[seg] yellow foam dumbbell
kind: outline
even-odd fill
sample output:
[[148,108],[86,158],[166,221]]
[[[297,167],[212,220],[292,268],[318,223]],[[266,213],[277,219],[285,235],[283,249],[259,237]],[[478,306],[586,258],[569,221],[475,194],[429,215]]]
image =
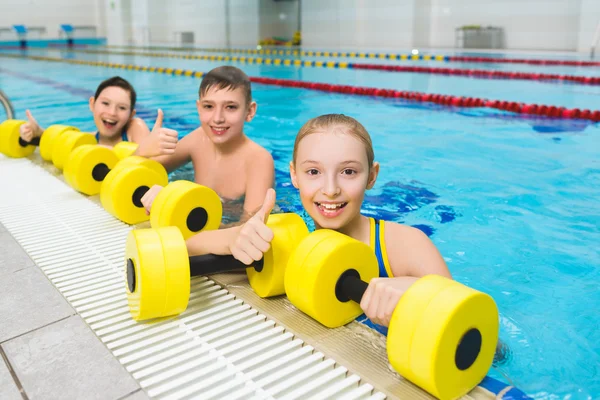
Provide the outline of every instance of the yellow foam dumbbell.
[[269,297],[283,294],[285,270],[289,256],[295,245],[308,235],[308,230],[303,220],[296,214],[270,214],[267,225],[273,230],[274,236],[270,249],[264,254],[262,259],[251,266],[247,266],[230,255],[213,255],[189,256],[184,238],[180,230],[174,226],[155,229],[140,229],[130,231],[126,243],[126,270],[128,303],[133,320],[143,320],[179,314],[187,308],[190,292],[190,276],[196,276],[245,269],[251,286],[259,297]]
[[[10,119],[0,123],[0,152],[11,158],[22,158],[27,157],[35,151],[36,147],[40,147],[40,156],[46,161],[52,161],[54,150],[61,146],[59,139],[64,135],[69,137],[80,133],[78,129],[74,127],[65,125],[54,125],[50,126],[42,133],[41,137],[37,137],[29,142],[24,141],[20,135],[20,127],[27,121]],[[63,149],[61,153],[68,155],[71,149]],[[89,135],[95,142],[95,138],[91,135]]]
[[[482,381],[491,366],[498,340],[499,322],[497,306],[491,296],[463,285],[458,282],[436,275],[428,275],[416,281],[402,296],[393,313],[387,334],[387,354],[392,367],[404,377],[440,399],[456,399],[466,394]],[[304,239],[291,254],[286,270],[285,289],[288,298],[296,307],[327,327],[335,328],[346,324],[363,314],[359,304],[370,280],[378,275],[378,265],[374,252],[368,245],[335,231],[323,229],[314,232]]]
[[82,145],[74,149],[68,157],[64,165],[63,174],[66,182],[76,190],[87,195],[95,195],[100,192],[101,184],[112,169],[113,170],[119,161],[133,154],[137,148],[137,144],[129,142],[120,142],[111,149],[103,146],[90,144]]

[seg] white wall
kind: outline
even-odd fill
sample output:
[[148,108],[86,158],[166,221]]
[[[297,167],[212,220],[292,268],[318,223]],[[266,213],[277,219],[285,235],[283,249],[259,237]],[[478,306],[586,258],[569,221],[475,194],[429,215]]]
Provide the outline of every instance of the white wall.
[[[93,16],[95,22],[92,24],[96,26],[96,33],[97,37],[106,37],[106,30],[105,7],[105,0],[93,0],[94,8],[90,11]],[[88,15],[90,12],[88,9]],[[81,25],[78,22],[77,25]]]
[[170,40],[175,40],[177,32],[188,31],[194,32],[195,44],[199,45],[221,47],[226,45],[225,1],[213,0],[173,0],[169,2],[169,26]]
[[135,45],[146,46],[150,44],[149,17],[148,13],[149,1],[147,0],[131,0],[130,13],[130,29],[131,43]]
[[303,47],[313,48],[370,49],[382,49],[407,48],[413,45],[414,0],[302,0],[302,35]]
[[172,35],[169,35],[170,23],[170,19],[169,15],[170,9],[167,5],[167,0],[139,0],[147,3],[148,28],[150,41],[154,44],[166,43],[172,41]]
[[[301,11],[303,46],[307,48],[330,48],[364,50],[405,50],[413,48],[453,48],[455,28],[467,24],[495,25],[505,28],[505,43],[508,49],[589,51],[595,28],[600,21],[600,0],[303,0]],[[291,36],[297,25],[295,11],[298,2],[276,2],[270,0],[0,0],[0,27],[10,27],[14,24],[46,27],[48,39],[57,38],[60,23],[96,26],[98,36],[107,37],[109,44],[146,43],[174,43],[176,31],[194,31],[197,46],[222,47],[228,44],[234,47],[255,46],[261,38],[272,36]],[[0,40],[13,40],[17,37],[12,33],[0,34]],[[282,21],[278,16],[284,12],[288,18]]]
[[258,0],[224,0],[229,2],[229,13],[230,17],[229,30],[229,40],[232,47],[240,47],[257,46],[259,39],[259,23],[260,19],[259,4]]
[[[60,25],[70,23],[74,25],[97,25],[98,7],[98,0],[0,0],[0,28],[9,28],[16,24],[23,24],[27,26],[41,26],[46,27],[47,32],[41,39],[55,39],[59,37],[59,29]],[[9,37],[13,34],[2,34],[0,40],[14,40],[17,36]],[[35,40],[38,36],[32,34],[30,37]],[[103,27],[99,27],[103,31]]]
[[104,2],[104,15],[105,21],[109,21],[106,31],[106,40],[108,44],[113,45],[118,45],[118,46],[126,44],[125,33],[125,28],[123,25],[123,7],[122,0],[108,0]]
[[243,46],[255,46],[258,42],[258,31],[259,21],[258,0],[141,0],[148,3],[148,25],[151,41],[155,43],[176,43],[179,39],[179,32],[194,32],[195,46],[208,47]]
[[[589,52],[592,45],[592,41],[595,31],[600,23],[600,0],[581,0],[581,9],[579,23],[579,30],[577,50],[581,52]],[[596,45],[596,54],[600,54],[600,41]]]
[[413,32],[413,37],[412,46],[416,48],[430,47],[432,24],[431,18],[432,14],[432,4],[433,0],[415,0]]
[[291,40],[298,27],[298,12],[299,0],[289,1],[259,0],[259,38],[264,39],[274,37],[282,37]]
[[432,9],[432,26],[430,46],[434,48],[454,47],[455,28],[465,25],[490,25],[504,28],[505,36],[505,46],[510,49],[539,50],[573,50],[577,49],[579,30],[579,18],[581,10],[581,0],[433,0]]
[[492,25],[504,28],[506,48],[520,50],[589,51],[593,31],[600,20],[600,0],[302,0],[302,25],[303,43],[305,47],[319,48],[362,49],[366,50],[387,49],[406,50],[414,47],[453,48],[455,43],[455,28],[465,25]]

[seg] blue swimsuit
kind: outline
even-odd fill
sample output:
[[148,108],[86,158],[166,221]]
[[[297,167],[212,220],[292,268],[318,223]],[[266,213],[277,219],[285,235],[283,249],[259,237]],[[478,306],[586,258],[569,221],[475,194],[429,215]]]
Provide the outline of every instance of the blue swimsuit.
[[[371,247],[374,251],[378,262],[379,270],[379,277],[393,277],[393,276],[387,257],[387,253],[385,245],[384,232],[384,223],[378,219],[370,218],[371,226],[371,233],[370,235]],[[388,328],[374,323],[367,318],[365,314],[361,314],[356,320],[370,327],[387,336]]]
[[[128,138],[126,132],[122,132],[121,137],[122,141],[127,142],[128,142]],[[99,143],[100,138],[99,136],[99,132],[96,132],[95,137],[97,142]]]

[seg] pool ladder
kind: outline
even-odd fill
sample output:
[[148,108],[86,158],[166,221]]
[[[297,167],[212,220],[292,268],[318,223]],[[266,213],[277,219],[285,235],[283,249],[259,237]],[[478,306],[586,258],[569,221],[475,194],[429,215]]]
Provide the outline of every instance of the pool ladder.
[[0,89],[0,102],[5,110],[6,115],[7,115],[6,119],[10,119],[14,118],[14,109],[7,95]]

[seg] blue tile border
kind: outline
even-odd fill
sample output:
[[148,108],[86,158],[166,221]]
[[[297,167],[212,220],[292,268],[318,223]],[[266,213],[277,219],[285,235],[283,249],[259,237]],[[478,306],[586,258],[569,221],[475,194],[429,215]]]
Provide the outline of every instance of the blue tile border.
[[[26,41],[27,47],[38,48],[59,47],[67,47],[68,43],[67,39],[28,39]],[[104,37],[97,38],[73,38],[73,45],[77,46],[86,45],[106,45],[108,40]],[[11,40],[9,41],[0,41],[0,49],[3,47],[19,47],[22,45],[21,40]]]
[[511,388],[499,398],[503,400],[532,400],[532,398],[528,396],[523,392],[517,388],[512,386],[493,378],[486,376],[483,380],[478,386],[479,386],[491,392],[497,396],[499,393],[508,388]]

